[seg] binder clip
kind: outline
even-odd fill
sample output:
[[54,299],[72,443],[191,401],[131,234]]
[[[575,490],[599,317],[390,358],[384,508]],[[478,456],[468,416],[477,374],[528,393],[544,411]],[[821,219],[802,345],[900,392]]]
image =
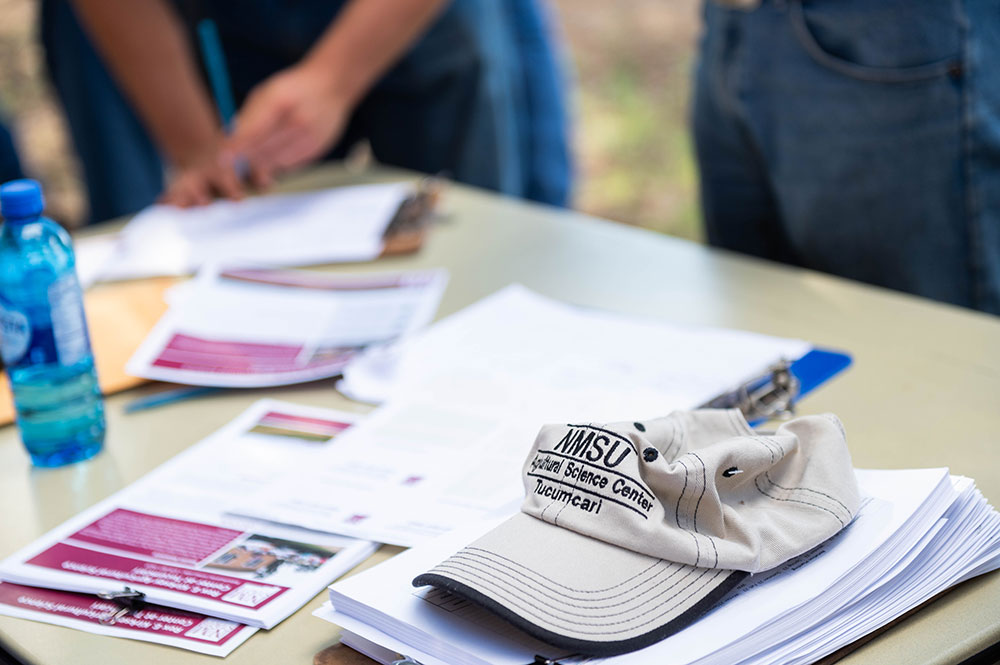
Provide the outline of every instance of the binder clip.
[[800,393],[800,381],[791,371],[791,363],[783,359],[768,369],[767,373],[750,380],[731,391],[722,394],[703,404],[700,408],[713,408],[726,409],[737,408],[741,411],[748,422],[752,423],[776,418],[785,419],[794,415],[795,401]]
[[407,197],[400,205],[384,232],[385,254],[402,254],[416,251],[421,245],[441,196],[444,181],[438,176],[427,176],[419,182],[414,193]]
[[102,625],[114,625],[119,619],[140,609],[144,606],[145,597],[144,593],[130,588],[126,586],[120,591],[108,591],[98,592],[97,595],[100,599],[114,601],[119,607],[114,613],[99,620]]

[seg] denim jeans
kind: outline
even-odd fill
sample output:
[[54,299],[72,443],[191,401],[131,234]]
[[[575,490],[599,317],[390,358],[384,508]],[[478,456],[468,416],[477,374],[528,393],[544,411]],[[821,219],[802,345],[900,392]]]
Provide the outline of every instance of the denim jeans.
[[[557,60],[518,49],[517,26],[542,25],[538,0],[521,1],[516,16],[495,0],[454,0],[424,35],[373,88],[355,110],[342,138],[325,158],[340,159],[360,140],[369,140],[374,156],[383,163],[429,173],[445,173],[456,180],[516,196],[533,196],[558,205],[565,204],[569,175],[562,88],[553,85],[542,102],[529,107],[524,91],[531,81],[561,81]],[[52,77],[64,105],[87,178],[94,221],[131,212],[151,203],[162,188],[162,165],[146,133],[84,38],[65,0],[43,0],[42,34]],[[204,0],[194,3],[198,14],[213,19],[218,28],[237,106],[244,100],[254,86],[268,76],[297,62],[320,36],[344,4],[343,0]],[[546,135],[542,142],[552,157],[542,158],[543,171],[538,168],[539,155],[527,149],[525,136],[536,127]],[[551,41],[531,42],[536,49],[552,49]],[[192,2],[177,0],[177,5],[190,14]],[[546,40],[541,30],[532,36]]]
[[502,0],[498,4],[505,13],[514,46],[509,62],[514,72],[515,104],[520,136],[520,151],[523,156],[523,196],[528,199],[559,206],[568,205],[573,174],[572,160],[569,149],[569,125],[566,104],[567,81],[560,58],[559,35],[555,34],[554,22],[544,6],[536,0]]
[[693,119],[707,237],[713,245],[814,269],[1000,315],[1000,78],[992,70],[1000,59],[1000,13],[992,0],[766,0],[754,11],[742,11],[705,3],[705,27],[695,79]]

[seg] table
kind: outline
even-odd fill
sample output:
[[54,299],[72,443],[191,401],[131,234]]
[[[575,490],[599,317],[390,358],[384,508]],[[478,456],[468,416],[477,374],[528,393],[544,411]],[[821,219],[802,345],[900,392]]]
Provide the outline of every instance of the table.
[[[802,413],[835,412],[844,421],[855,466],[873,468],[950,467],[954,473],[971,476],[992,504],[1000,506],[1000,319],[816,273],[726,253],[692,243],[563,210],[529,204],[456,185],[446,194],[443,217],[419,253],[330,271],[364,271],[448,267],[452,277],[438,314],[446,316],[514,281],[564,301],[687,324],[740,328],[772,335],[803,338],[817,345],[849,350],[854,356],[853,368],[802,401]],[[274,390],[232,391],[126,416],[122,406],[144,389],[107,398],[108,434],[106,450],[89,462],[55,470],[31,469],[13,427],[0,428],[0,505],[5,506],[0,535],[0,557],[8,554],[222,426],[262,396],[360,412],[368,408],[343,399],[326,382]],[[844,663],[956,663],[1000,641],[1000,573],[966,583],[846,657]],[[0,644],[27,663],[70,663],[77,665],[152,662],[163,665],[219,662],[211,657],[136,641],[112,639],[29,621],[0,617]],[[324,593],[273,630],[260,632],[226,659],[233,664],[311,663],[315,654],[337,642],[336,628],[310,615],[324,600]],[[292,190],[406,177],[398,172],[354,173],[328,166],[297,177],[283,186]],[[348,648],[327,651],[331,663],[371,663]],[[382,548],[373,560],[392,556],[398,548]]]

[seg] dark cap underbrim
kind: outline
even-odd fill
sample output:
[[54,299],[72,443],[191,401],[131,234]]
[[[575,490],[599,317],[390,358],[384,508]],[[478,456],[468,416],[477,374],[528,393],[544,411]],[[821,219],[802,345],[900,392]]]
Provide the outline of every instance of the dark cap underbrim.
[[690,625],[714,607],[732,589],[747,576],[747,572],[693,567],[650,557],[584,536],[520,513],[475,542],[412,581],[414,586],[434,586],[478,604],[534,637],[569,652],[597,656],[612,656],[637,650],[658,642]]

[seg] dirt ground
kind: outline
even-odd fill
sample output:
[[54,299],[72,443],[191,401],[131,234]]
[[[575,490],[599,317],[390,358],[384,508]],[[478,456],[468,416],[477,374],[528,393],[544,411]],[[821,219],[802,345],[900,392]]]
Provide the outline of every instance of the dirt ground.
[[[699,238],[695,175],[687,129],[688,82],[699,22],[697,0],[551,0],[566,43],[573,82],[573,125],[577,172],[574,206],[588,213],[689,238]],[[32,0],[0,0],[0,110],[14,132],[26,170],[45,183],[51,214],[71,225],[83,218],[85,206],[79,171],[59,108],[45,79],[35,32],[37,3]]]
[[80,171],[68,137],[61,111],[45,81],[41,53],[36,36],[36,15],[38,3],[32,0],[0,0],[0,112],[14,135],[24,171],[41,180],[45,187],[48,209],[51,216],[72,226],[83,217],[86,203],[80,180]]
[[588,213],[689,238],[700,238],[696,196],[697,183],[687,127],[690,71],[700,23],[698,0],[614,0],[555,0],[555,5],[562,23],[576,75],[575,100],[575,141],[579,171],[575,206]]

